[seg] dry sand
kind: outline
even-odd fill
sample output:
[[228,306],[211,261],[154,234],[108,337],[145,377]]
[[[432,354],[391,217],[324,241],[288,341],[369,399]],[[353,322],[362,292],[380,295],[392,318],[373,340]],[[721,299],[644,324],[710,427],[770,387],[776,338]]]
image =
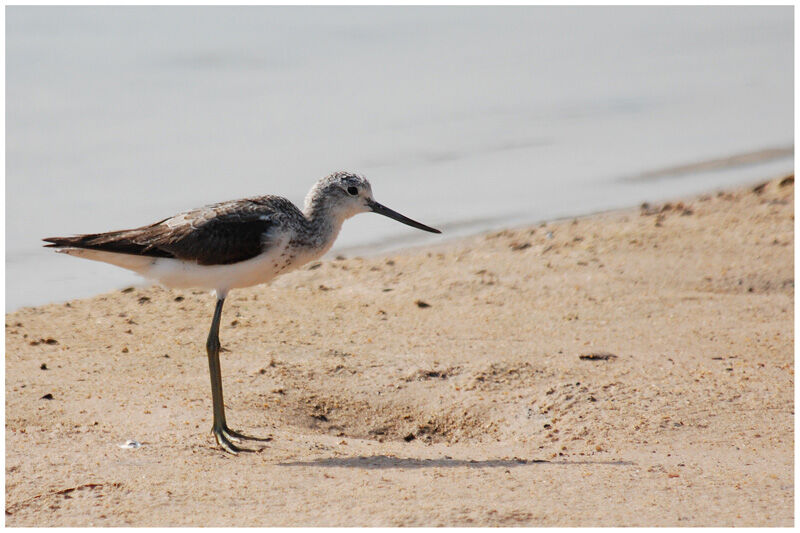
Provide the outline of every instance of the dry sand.
[[[233,428],[274,439],[257,453],[230,456],[215,448],[211,434],[211,397],[204,345],[214,301],[207,293],[138,288],[66,303],[24,309],[6,316],[6,524],[15,526],[300,525],[722,525],[793,526],[793,218],[793,184],[787,179],[729,193],[485,235],[387,257],[326,261],[285,276],[271,285],[233,292],[227,300],[221,333],[223,374],[229,422]],[[145,443],[139,450],[117,447],[128,438]]]

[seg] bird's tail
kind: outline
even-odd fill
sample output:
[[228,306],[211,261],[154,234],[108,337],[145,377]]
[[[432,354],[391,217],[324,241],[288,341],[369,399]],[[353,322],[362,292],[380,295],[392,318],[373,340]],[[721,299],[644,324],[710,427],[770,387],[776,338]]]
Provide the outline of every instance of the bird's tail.
[[79,235],[71,237],[50,237],[42,239],[45,242],[50,243],[44,245],[45,247],[56,248],[65,248],[69,247],[82,248],[91,248],[91,241],[95,239],[100,235],[97,234],[88,234],[84,235]]
[[126,246],[113,238],[113,233],[76,235],[72,237],[52,237],[43,239],[45,247],[56,248],[57,252],[73,256],[107,263],[134,271],[143,275],[153,262],[154,258],[149,256],[135,255],[140,245],[130,243]]

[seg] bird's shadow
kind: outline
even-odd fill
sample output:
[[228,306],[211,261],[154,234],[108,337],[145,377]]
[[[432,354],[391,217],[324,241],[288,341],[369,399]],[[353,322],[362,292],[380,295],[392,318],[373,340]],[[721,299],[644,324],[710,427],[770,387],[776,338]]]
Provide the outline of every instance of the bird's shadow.
[[384,455],[375,455],[338,458],[333,457],[316,459],[307,461],[283,462],[278,466],[309,467],[332,467],[370,469],[378,469],[451,468],[472,468],[476,469],[489,468],[510,468],[543,464],[566,466],[575,465],[598,465],[627,466],[635,464],[630,461],[590,461],[586,460],[578,461],[557,460],[553,461],[538,459],[509,459],[473,460],[454,459],[448,457],[437,459],[425,459],[393,457]]

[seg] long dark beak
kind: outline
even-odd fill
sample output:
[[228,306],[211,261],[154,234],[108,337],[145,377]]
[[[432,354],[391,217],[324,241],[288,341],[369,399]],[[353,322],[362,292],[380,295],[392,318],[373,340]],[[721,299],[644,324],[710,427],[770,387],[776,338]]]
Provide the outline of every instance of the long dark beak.
[[440,230],[430,227],[415,221],[393,210],[386,207],[381,204],[370,199],[367,199],[367,206],[374,212],[380,214],[398,221],[415,228],[433,233],[441,233]]

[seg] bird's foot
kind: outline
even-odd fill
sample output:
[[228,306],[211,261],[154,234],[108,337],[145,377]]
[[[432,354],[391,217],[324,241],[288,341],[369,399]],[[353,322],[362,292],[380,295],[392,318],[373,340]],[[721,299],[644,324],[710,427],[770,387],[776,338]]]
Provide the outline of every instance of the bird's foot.
[[236,455],[240,452],[247,452],[254,451],[237,446],[230,441],[233,441],[239,442],[239,439],[229,436],[224,428],[217,427],[213,427],[211,432],[214,436],[219,446],[225,451],[234,455]]
[[251,440],[261,442],[268,442],[272,440],[272,437],[264,438],[251,437],[230,429],[226,426],[218,427],[214,426],[211,431],[220,447],[227,452],[236,455],[240,452],[254,452],[255,450],[240,447],[234,444],[234,442],[238,443],[242,440]]
[[259,437],[249,436],[236,431],[226,427],[223,427],[223,430],[230,440],[235,442],[239,442],[242,440],[248,440],[260,442],[269,442],[273,440],[272,437],[261,438]]

